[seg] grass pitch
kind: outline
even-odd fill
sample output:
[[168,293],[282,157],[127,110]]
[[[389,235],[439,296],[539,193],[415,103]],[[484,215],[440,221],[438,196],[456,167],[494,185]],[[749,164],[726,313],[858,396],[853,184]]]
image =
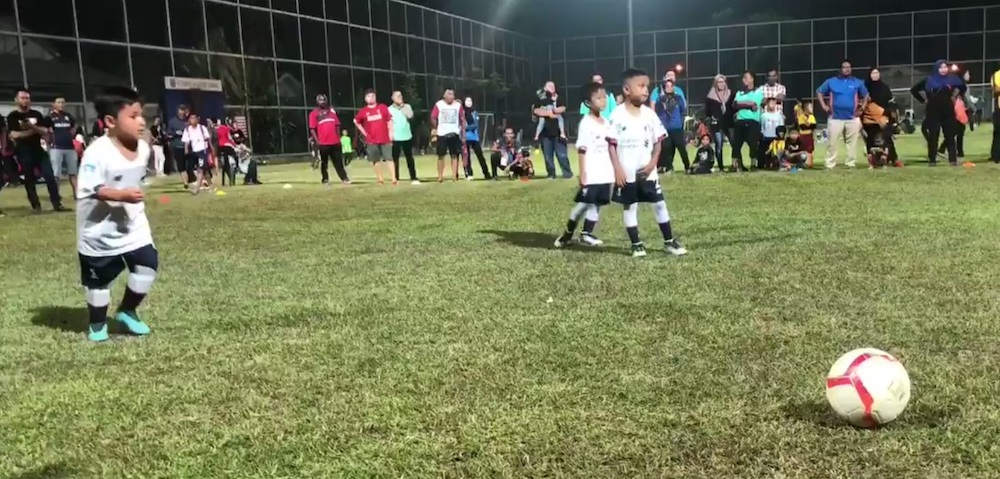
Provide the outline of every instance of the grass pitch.
[[[906,169],[673,177],[663,180],[676,231],[692,253],[680,259],[655,254],[641,261],[628,258],[620,208],[606,207],[597,233],[609,243],[604,249],[553,250],[550,246],[565,221],[575,187],[574,181],[472,182],[377,187],[360,161],[350,167],[360,184],[326,190],[306,164],[264,167],[262,187],[236,187],[224,197],[185,195],[170,181],[151,188],[148,209],[162,261],[161,276],[142,312],[154,330],[144,341],[118,336],[108,345],[87,344],[72,215],[28,216],[23,190],[0,194],[0,298],[0,478],[107,478],[564,477],[569,478],[886,477],[957,478],[994,477],[999,469],[1000,269],[998,254],[1000,168],[982,162],[976,168],[925,167],[919,136],[902,138]],[[838,355],[862,345],[886,349],[900,357],[913,379],[913,400],[899,421],[879,431],[854,430],[833,418],[824,400],[824,374]],[[967,136],[969,158],[984,160],[991,132],[985,128]],[[645,239],[654,246],[658,235],[650,210],[642,209],[640,220]],[[429,179],[434,167],[424,158],[419,169]]]

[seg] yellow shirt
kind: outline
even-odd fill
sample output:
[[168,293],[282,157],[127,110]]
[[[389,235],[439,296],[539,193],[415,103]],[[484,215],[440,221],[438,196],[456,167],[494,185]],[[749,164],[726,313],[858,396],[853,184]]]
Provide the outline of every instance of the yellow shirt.
[[796,115],[796,119],[799,130],[801,134],[808,135],[812,134],[815,127],[817,123],[815,116],[812,114],[807,114],[803,111],[799,111]]
[[775,139],[771,144],[771,146],[768,152],[776,157],[781,153],[784,152],[785,146],[785,140],[781,139]]

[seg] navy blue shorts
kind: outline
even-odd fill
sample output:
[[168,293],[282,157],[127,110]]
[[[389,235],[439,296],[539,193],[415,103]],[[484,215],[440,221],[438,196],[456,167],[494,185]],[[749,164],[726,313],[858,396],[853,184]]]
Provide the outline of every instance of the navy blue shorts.
[[595,184],[581,187],[575,197],[574,202],[602,206],[610,204],[615,186],[614,184]]
[[100,289],[108,287],[126,268],[133,272],[137,266],[143,266],[158,271],[158,250],[151,244],[121,255],[102,257],[87,256],[82,254],[78,254],[81,271],[81,284],[85,287],[91,289]]
[[658,179],[652,181],[644,180],[628,183],[621,187],[615,188],[614,201],[623,205],[628,206],[637,203],[656,203],[664,200],[663,191]]

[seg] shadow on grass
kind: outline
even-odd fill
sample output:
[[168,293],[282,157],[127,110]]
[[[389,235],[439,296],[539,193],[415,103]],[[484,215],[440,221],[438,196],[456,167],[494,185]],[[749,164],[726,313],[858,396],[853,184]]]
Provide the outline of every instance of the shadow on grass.
[[[784,415],[790,419],[797,421],[812,423],[817,426],[829,429],[840,429],[851,426],[836,415],[826,401],[812,401],[808,402],[786,404],[783,409]],[[924,429],[946,427],[952,420],[954,415],[952,411],[922,404],[911,404],[898,419],[886,427],[897,429]]]
[[32,311],[32,323],[36,325],[46,327],[57,330],[77,333],[86,331],[89,323],[89,313],[85,307],[47,306],[37,308]]
[[[557,236],[550,233],[510,231],[486,230],[482,230],[478,233],[485,234],[489,234],[495,236],[498,242],[522,248],[539,249],[546,249],[555,250],[554,243]],[[575,242],[565,248],[569,250],[593,253],[608,253],[623,254],[621,250],[613,247],[588,247]]]
[[61,479],[73,477],[74,473],[66,463],[55,463],[14,474],[10,476],[10,479]]

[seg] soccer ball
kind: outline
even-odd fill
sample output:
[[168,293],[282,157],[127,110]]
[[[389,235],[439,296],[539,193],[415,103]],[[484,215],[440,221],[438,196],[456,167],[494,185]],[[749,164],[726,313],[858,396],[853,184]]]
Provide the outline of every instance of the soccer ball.
[[906,370],[895,357],[881,350],[870,348],[852,350],[840,357],[832,366],[827,377],[826,396],[832,408],[838,416],[857,427],[872,428],[892,422],[905,410],[910,398],[910,380]]

